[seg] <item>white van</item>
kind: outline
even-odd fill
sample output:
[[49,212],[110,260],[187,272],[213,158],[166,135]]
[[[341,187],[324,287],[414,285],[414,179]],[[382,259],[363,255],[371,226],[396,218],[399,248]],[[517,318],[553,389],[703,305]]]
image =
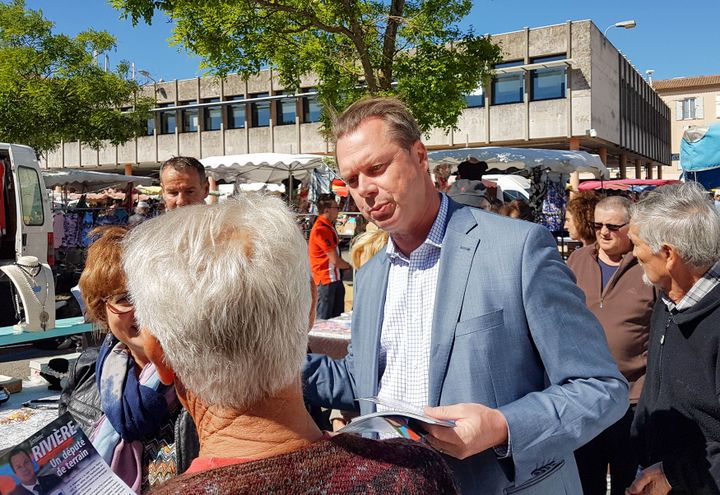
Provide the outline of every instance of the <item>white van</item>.
[[[0,224],[0,266],[15,263],[20,257],[29,256],[35,257],[43,265],[54,265],[52,214],[47,192],[35,151],[31,148],[23,145],[0,143]],[[16,322],[14,305],[11,296],[10,283],[7,276],[0,276],[0,326],[7,326]],[[54,295],[54,282],[50,281],[53,286],[51,291]]]
[[517,199],[523,200],[529,203],[530,195],[530,180],[520,175],[506,174],[484,174],[481,179],[495,182],[498,186],[498,199],[502,201],[507,202]]

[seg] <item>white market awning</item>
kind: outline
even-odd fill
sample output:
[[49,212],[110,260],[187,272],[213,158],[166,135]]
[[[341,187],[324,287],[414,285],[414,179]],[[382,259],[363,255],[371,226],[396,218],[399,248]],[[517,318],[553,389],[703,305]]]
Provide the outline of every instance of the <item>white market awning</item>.
[[488,165],[488,173],[492,173],[492,170],[505,171],[511,168],[526,169],[540,167],[554,172],[568,174],[576,171],[593,173],[598,178],[609,179],[609,173],[599,156],[582,151],[497,147],[481,147],[479,148],[462,148],[429,152],[428,156],[431,164],[448,163],[455,166],[464,161],[485,161]]
[[131,182],[137,185],[152,185],[152,178],[140,176],[129,176],[113,173],[98,172],[75,169],[41,169],[46,188],[53,188],[56,186],[64,186],[85,191],[90,191],[103,189],[113,187],[121,187]]
[[249,154],[207,157],[200,160],[205,167],[207,174],[217,180],[224,180],[229,182],[278,184],[292,176],[299,181],[304,180],[313,170],[324,166],[323,157],[318,155],[268,153]]

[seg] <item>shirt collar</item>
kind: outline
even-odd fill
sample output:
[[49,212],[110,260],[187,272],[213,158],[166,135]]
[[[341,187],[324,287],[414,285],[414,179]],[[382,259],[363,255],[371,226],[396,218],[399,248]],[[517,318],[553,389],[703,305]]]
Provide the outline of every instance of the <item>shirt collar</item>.
[[690,308],[699,302],[706,295],[720,283],[720,261],[718,261],[698,280],[693,285],[680,301],[676,304],[663,293],[662,296],[663,301],[670,312],[679,312]]
[[[440,208],[428,234],[422,245],[415,249],[419,249],[424,245],[428,245],[437,248],[441,248],[442,246],[448,219],[448,201],[447,196],[443,193],[439,193],[441,198]],[[391,236],[391,241],[387,245],[386,252],[388,257],[392,260],[399,258],[408,259],[397,248]]]

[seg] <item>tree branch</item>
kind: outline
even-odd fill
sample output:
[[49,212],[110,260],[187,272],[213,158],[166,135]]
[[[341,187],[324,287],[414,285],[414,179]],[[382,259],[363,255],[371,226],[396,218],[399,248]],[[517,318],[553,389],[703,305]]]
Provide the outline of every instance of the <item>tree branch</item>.
[[380,84],[383,89],[388,90],[392,87],[393,77],[393,63],[398,27],[402,20],[402,15],[404,8],[405,0],[392,0],[390,11],[384,37],[381,66]]
[[373,69],[368,48],[363,36],[363,31],[354,14],[354,9],[351,0],[341,0],[348,13],[351,33],[349,36],[356,48],[362,67],[368,89],[372,95],[377,93],[379,88],[376,76]]
[[312,25],[323,31],[336,34],[343,34],[350,37],[353,34],[348,29],[342,26],[332,26],[322,22],[315,14],[307,10],[302,10],[288,5],[266,0],[253,0],[254,3],[271,11],[282,12],[308,19],[307,20]]

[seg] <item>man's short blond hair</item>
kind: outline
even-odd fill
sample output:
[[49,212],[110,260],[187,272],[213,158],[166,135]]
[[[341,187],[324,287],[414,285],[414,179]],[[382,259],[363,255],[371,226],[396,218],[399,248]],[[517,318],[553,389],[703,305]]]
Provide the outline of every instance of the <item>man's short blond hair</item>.
[[341,114],[334,119],[332,131],[335,143],[345,135],[354,131],[366,120],[372,118],[379,118],[385,123],[389,137],[404,148],[409,150],[421,137],[421,133],[416,121],[404,103],[396,97],[368,97],[357,101],[351,105]]

